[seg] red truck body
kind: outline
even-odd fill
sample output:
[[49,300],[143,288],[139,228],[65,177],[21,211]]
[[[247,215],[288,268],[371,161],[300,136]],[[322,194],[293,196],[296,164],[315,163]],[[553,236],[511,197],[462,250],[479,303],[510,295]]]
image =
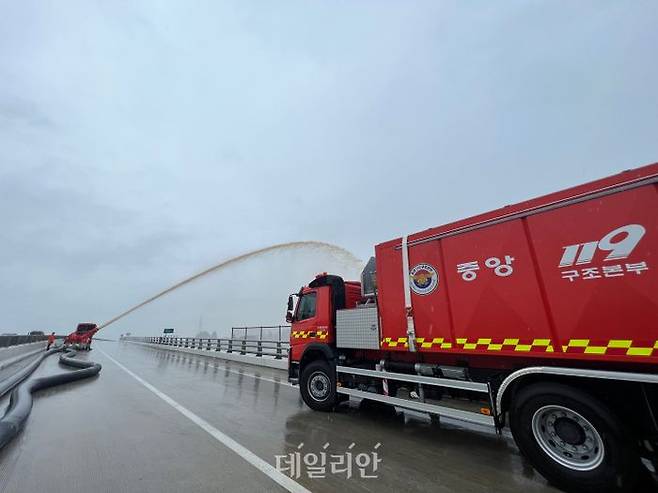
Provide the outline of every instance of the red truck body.
[[[297,307],[289,298],[287,319],[292,322],[288,377],[298,384],[305,402],[313,409],[328,411],[344,398],[356,397],[502,428],[507,417],[517,444],[541,473],[562,487],[587,491],[623,491],[636,480],[639,454],[658,465],[658,172],[658,163],[376,245],[374,272],[362,274],[362,284],[324,273],[299,291]],[[467,412],[445,403],[448,398],[476,401],[476,412]],[[367,274],[377,288],[365,293]],[[621,455],[612,457],[610,450],[623,450]],[[630,442],[645,444],[640,452]]]
[[[516,357],[527,358],[634,363],[653,365],[658,362],[658,187],[655,182],[629,189],[623,189],[658,176],[658,164],[640,169],[412,235],[408,237],[413,312],[418,352],[425,353],[468,355],[494,355],[505,365],[514,366]],[[381,320],[382,350],[408,353],[407,325],[402,278],[401,238],[376,246],[378,299]],[[622,190],[606,195],[606,191]]]
[[[408,236],[411,296],[417,352],[449,363],[468,355],[470,365],[515,368],[523,363],[519,359],[570,360],[607,364],[656,365],[658,358],[658,163],[594,182]],[[380,320],[381,350],[400,356],[409,355],[401,247],[401,237],[376,246],[377,297]],[[291,340],[291,359],[298,362],[308,342],[335,343],[329,296],[318,296],[317,317],[294,323]],[[360,283],[349,284],[346,308],[353,308],[360,300]]]
[[75,345],[82,349],[90,349],[93,336],[99,329],[96,323],[79,323],[75,331],[65,337],[65,344]]

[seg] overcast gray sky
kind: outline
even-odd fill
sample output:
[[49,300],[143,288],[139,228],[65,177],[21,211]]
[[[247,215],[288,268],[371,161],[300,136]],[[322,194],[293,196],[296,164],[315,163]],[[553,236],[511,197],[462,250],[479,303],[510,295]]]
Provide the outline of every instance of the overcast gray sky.
[[[231,256],[274,243],[304,239],[322,240],[341,245],[367,260],[374,243],[658,160],[658,1],[448,2],[374,1],[261,2],[255,1],[0,1],[0,331],[34,328],[69,330],[80,320],[103,321],[180,279]],[[280,323],[286,295],[319,269],[354,275],[359,269],[321,251],[275,254],[215,275],[117,323],[109,332],[153,333],[169,325],[192,332],[199,326],[220,331],[231,324]]]

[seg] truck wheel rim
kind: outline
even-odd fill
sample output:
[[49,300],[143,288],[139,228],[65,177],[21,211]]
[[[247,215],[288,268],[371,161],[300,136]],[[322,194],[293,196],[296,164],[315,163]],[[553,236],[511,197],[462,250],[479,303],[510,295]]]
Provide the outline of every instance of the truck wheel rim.
[[568,468],[579,471],[591,471],[600,465],[604,457],[604,447],[602,439],[593,425],[579,413],[565,407],[556,405],[543,406],[535,412],[532,419],[532,429],[535,439],[542,449],[551,459]]
[[324,373],[319,371],[315,371],[311,376],[308,381],[307,389],[309,393],[313,399],[319,402],[323,401],[327,399],[329,395],[330,386],[330,382],[329,377]]

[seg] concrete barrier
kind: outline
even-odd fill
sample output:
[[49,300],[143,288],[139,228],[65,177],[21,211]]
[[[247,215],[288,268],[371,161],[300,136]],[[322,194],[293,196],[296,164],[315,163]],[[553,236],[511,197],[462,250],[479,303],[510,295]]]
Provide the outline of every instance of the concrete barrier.
[[287,370],[288,366],[288,358],[278,359],[272,358],[265,356],[244,355],[232,353],[185,348],[135,341],[124,341],[129,343],[139,345],[176,352],[198,355],[221,360],[231,361],[263,367],[266,367],[283,370]]

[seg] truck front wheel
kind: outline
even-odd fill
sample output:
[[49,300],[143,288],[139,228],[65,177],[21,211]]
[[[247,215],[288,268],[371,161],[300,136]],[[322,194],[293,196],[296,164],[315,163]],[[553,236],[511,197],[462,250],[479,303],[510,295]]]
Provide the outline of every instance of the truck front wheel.
[[303,400],[311,409],[321,411],[329,411],[333,409],[337,402],[336,381],[335,372],[332,372],[329,363],[323,360],[311,362],[303,368],[300,380],[300,390]]
[[640,462],[636,446],[630,435],[610,409],[594,397],[570,386],[551,383],[540,383],[524,388],[514,397],[510,411],[510,425],[515,441],[522,452],[540,473],[557,486],[567,491],[585,491],[616,492],[629,491],[637,479]]

